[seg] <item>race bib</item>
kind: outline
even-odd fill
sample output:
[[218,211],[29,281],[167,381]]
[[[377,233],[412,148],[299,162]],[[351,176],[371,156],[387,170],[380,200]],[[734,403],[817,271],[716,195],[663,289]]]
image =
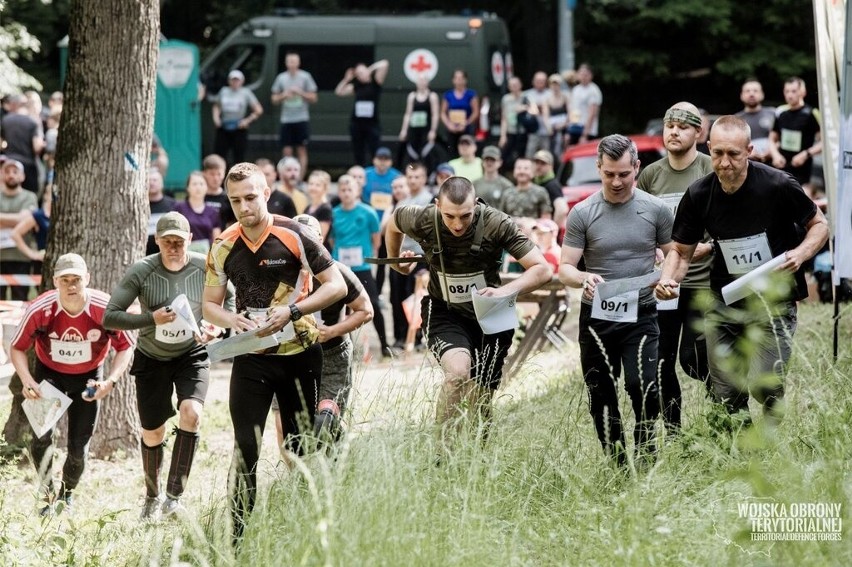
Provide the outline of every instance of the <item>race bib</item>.
[[[677,310],[678,307],[679,297],[675,297],[675,298],[667,300],[657,300],[657,311],[670,311]],[[680,287],[674,288],[679,291]]]
[[290,108],[300,108],[303,104],[303,100],[301,96],[296,95],[289,98],[285,99],[284,106]]
[[393,203],[392,202],[392,195],[388,193],[377,192],[373,191],[370,196],[370,205],[378,211],[383,211],[391,208]]
[[760,234],[748,237],[736,239],[720,240],[718,242],[726,264],[727,271],[732,275],[739,275],[747,273],[772,259],[771,252],[765,232]]
[[[487,286],[483,272],[478,272],[463,274],[449,274],[445,275],[439,271],[438,274],[441,279],[446,278],[446,290],[442,287],[442,291],[445,295],[444,299],[451,303],[465,303],[471,301],[474,288],[479,289],[485,289]],[[448,292],[449,296],[445,296]]]
[[192,332],[186,328],[180,321],[175,321],[167,324],[156,326],[155,333],[155,339],[160,342],[168,344],[175,344],[182,343],[194,338]]
[[50,355],[52,360],[57,363],[68,364],[77,364],[90,362],[92,359],[92,349],[90,341],[66,341],[51,339],[51,351]]
[[5,249],[16,248],[15,241],[11,237],[13,229],[0,229],[0,249]]
[[360,118],[373,118],[374,114],[375,107],[375,103],[372,101],[356,101],[354,109],[355,117]]
[[458,124],[463,124],[466,122],[467,116],[465,111],[460,109],[453,110],[449,110],[448,115],[450,122]]
[[356,267],[361,266],[364,262],[363,251],[361,247],[341,247],[339,250],[339,258],[340,262],[349,267]]
[[597,288],[593,298],[591,318],[613,322],[637,322],[638,310],[639,290],[635,290],[604,300],[600,299]]
[[156,235],[156,227],[159,220],[165,213],[152,213],[149,218],[148,225],[148,233],[147,231],[148,236],[152,236]]
[[802,150],[802,132],[793,130],[781,129],[780,149],[791,152],[798,153]]
[[674,193],[662,195],[659,195],[659,197],[671,211],[673,215],[676,215],[677,209],[680,202],[685,192],[680,192],[678,193]]
[[261,327],[265,325],[268,319],[268,309],[264,308],[247,308],[246,310],[250,319],[256,323]]
[[413,111],[410,118],[409,125],[412,128],[422,128],[427,126],[427,111]]

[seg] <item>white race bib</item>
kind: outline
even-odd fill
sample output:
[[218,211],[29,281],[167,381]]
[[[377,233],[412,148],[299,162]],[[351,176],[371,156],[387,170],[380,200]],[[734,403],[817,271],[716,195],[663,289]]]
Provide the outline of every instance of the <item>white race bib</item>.
[[597,288],[593,298],[591,318],[615,322],[637,322],[638,310],[639,290],[632,291],[604,300],[600,299]]
[[340,262],[349,267],[356,267],[361,266],[364,262],[363,251],[361,247],[343,247],[339,248],[339,258]]
[[66,341],[51,339],[51,351],[50,355],[52,360],[57,363],[68,364],[77,364],[90,362],[92,359],[92,347],[90,341]]
[[781,150],[797,153],[801,152],[802,148],[802,132],[794,130],[781,129],[780,146]]
[[159,220],[165,213],[152,213],[149,218],[147,236],[156,236],[156,226]]
[[156,326],[155,333],[155,339],[160,342],[168,344],[175,344],[182,343],[194,338],[193,333],[189,330],[178,320],[166,324]]
[[301,96],[296,95],[289,98],[285,99],[284,106],[290,108],[300,108],[303,104],[303,100]]
[[737,239],[719,240],[718,243],[721,249],[729,275],[741,275],[747,273],[772,259],[772,256],[766,233],[761,233],[753,236]]
[[680,202],[685,192],[680,192],[678,193],[674,193],[662,195],[659,195],[659,197],[671,211],[673,215],[676,215],[677,209]]
[[438,271],[439,278],[443,279],[446,278],[446,289],[441,285],[443,294],[449,293],[449,297],[443,297],[450,303],[465,303],[471,301],[474,288],[479,289],[485,289],[487,286],[483,272],[479,272],[463,274],[447,274],[446,276]]
[[256,323],[261,327],[265,325],[268,319],[269,309],[263,308],[247,308],[246,310],[250,319]]
[[[679,296],[672,299],[666,300],[657,300],[657,311],[670,311],[677,310],[679,300]],[[674,289],[678,291],[680,290],[680,286]]]
[[12,249],[16,248],[15,242],[11,236],[13,229],[0,229],[0,249]]
[[374,114],[375,104],[373,101],[356,101],[354,108],[355,117],[360,118],[373,118]]
[[412,112],[409,123],[409,127],[414,128],[423,128],[427,126],[427,111],[418,110]]

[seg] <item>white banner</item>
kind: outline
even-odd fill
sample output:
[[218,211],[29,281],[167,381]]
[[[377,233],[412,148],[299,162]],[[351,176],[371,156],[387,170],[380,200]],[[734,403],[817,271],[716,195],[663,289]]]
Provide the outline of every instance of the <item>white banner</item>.
[[848,64],[849,56],[844,57],[844,43],[847,53],[852,42],[852,18],[848,12],[846,0],[814,0],[814,8],[820,107],[822,116],[823,166],[832,232],[835,237],[834,258],[834,277],[852,277],[852,65]]

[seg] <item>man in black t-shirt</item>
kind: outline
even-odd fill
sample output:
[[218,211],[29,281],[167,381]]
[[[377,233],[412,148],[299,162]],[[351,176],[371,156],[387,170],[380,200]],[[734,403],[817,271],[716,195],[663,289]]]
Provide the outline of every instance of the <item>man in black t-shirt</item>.
[[[723,116],[716,121],[710,135],[710,148],[714,172],[693,183],[679,204],[672,234],[675,246],[666,259],[656,294],[662,301],[678,296],[675,288],[685,275],[694,251],[706,231],[713,238],[715,253],[711,276],[712,305],[706,316],[707,349],[714,397],[731,413],[747,412],[750,392],[762,404],[769,415],[780,417],[783,410],[776,405],[784,395],[783,373],[792,350],[792,337],[796,327],[796,301],[808,296],[801,266],[826,243],[830,231],[824,215],[805,194],[798,182],[787,174],[747,159],[752,149],[747,123],[735,116]],[[761,308],[750,308],[749,296],[726,304],[722,288],[774,259],[780,262],[774,272],[792,275],[786,278],[787,287],[776,300],[768,293],[760,296]],[[806,231],[803,239],[798,231],[800,226]]]
[[804,99],[806,92],[804,80],[794,76],[784,83],[784,95],[787,106],[785,110],[780,109],[770,136],[770,150],[772,165],[791,174],[804,186],[809,184],[813,166],[813,156],[822,152],[822,145],[820,138],[820,125],[817,111],[805,103]]

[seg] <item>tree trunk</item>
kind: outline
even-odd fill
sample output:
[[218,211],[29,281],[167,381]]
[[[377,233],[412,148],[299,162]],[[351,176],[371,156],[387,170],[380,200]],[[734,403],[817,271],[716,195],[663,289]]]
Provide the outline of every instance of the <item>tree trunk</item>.
[[[53,211],[52,227],[45,265],[45,281],[50,281],[53,260],[63,253],[75,251],[86,259],[91,275],[90,287],[110,292],[130,265],[143,257],[150,213],[147,198],[147,167],[152,138],[159,36],[159,0],[72,0],[70,10],[68,73],[65,86],[65,102],[58,140],[56,171],[58,194]],[[103,459],[119,449],[138,451],[138,422],[134,384],[125,376],[101,406],[101,415],[91,447],[92,456]]]

